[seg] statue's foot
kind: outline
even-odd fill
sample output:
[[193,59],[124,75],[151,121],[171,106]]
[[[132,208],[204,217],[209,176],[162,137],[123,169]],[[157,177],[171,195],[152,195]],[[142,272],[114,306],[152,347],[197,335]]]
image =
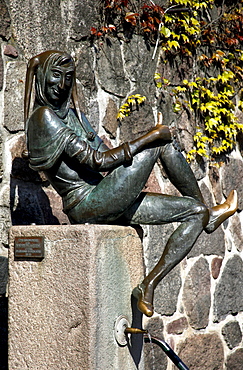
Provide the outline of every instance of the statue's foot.
[[138,310],[147,316],[150,317],[153,315],[154,311],[154,310],[153,306],[151,302],[145,300],[144,295],[145,291],[145,287],[143,284],[139,284],[136,288],[134,288],[132,293],[133,295],[137,300],[137,306]]
[[206,233],[211,233],[217,229],[220,225],[223,222],[229,217],[235,213],[238,207],[237,194],[236,190],[232,190],[224,203],[220,205],[215,206],[210,209],[210,214],[209,221],[205,229]]

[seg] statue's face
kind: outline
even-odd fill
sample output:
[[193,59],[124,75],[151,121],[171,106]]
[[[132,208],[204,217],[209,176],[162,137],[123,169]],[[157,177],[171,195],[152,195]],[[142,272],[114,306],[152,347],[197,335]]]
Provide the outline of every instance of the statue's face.
[[54,107],[58,108],[68,99],[70,90],[72,88],[74,72],[74,68],[71,63],[67,65],[56,66],[54,65],[50,66],[50,67],[46,74],[45,89],[45,95],[47,99]]

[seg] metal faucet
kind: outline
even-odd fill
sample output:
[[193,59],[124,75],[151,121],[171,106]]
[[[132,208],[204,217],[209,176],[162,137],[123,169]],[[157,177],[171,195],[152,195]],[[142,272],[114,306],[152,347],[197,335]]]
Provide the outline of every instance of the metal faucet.
[[117,342],[120,346],[127,346],[128,342],[127,334],[144,334],[144,343],[153,343],[159,346],[171,360],[175,364],[178,369],[183,370],[189,370],[189,369],[176,354],[168,344],[164,341],[155,337],[149,335],[148,331],[143,329],[135,328],[131,327],[128,320],[126,316],[122,315],[117,318],[114,327],[114,332],[115,338]]
[[146,330],[137,328],[127,327],[126,328],[124,331],[125,334],[146,334],[149,332]]

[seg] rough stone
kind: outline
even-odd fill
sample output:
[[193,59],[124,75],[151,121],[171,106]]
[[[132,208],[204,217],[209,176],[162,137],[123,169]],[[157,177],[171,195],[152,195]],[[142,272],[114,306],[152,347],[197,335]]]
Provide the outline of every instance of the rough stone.
[[18,57],[18,53],[16,49],[16,48],[9,44],[7,45],[5,45],[4,50],[4,55],[15,58]]
[[[188,257],[193,257],[198,256],[201,254],[205,255],[209,255],[214,254],[220,256],[224,256],[225,252],[225,238],[223,230],[221,226],[211,234],[207,234],[204,232],[200,235],[197,241],[192,249],[188,255]],[[210,191],[204,182],[202,182],[200,188],[206,205],[210,207],[215,205],[213,201],[212,195]]]
[[25,148],[26,150],[25,137],[25,133],[20,133],[20,134],[12,136],[11,139],[10,147],[10,151],[12,159],[12,162],[16,157],[18,158],[22,158],[22,153]]
[[94,61],[94,55],[89,45],[82,42],[80,51],[77,57],[77,67],[76,71],[78,84],[77,86],[80,99],[79,100],[80,107],[82,111],[88,114],[88,108],[92,97],[96,97],[95,95],[97,92],[97,85],[95,77],[95,72],[93,67]]
[[185,329],[187,329],[188,325],[188,322],[186,317],[182,317],[169,323],[166,328],[168,334],[182,334]]
[[86,109],[87,107],[87,112],[86,116],[91,125],[96,132],[100,131],[99,130],[100,113],[99,106],[97,99],[96,98],[94,99],[90,99],[89,104],[87,104]]
[[113,146],[111,142],[107,136],[108,135],[101,135],[102,142],[103,141],[105,144],[106,145],[108,146],[106,147],[113,148]]
[[0,128],[0,183],[2,182],[3,174],[3,170],[4,172],[3,167],[3,142],[2,135],[2,131]]
[[234,347],[238,346],[242,339],[242,334],[239,323],[236,321],[229,321],[222,329],[222,333],[226,342],[228,347],[231,349],[236,348]]
[[[179,142],[182,152],[188,153],[192,148],[193,150],[193,139],[192,141],[193,135],[193,125],[189,120],[187,115],[183,111],[182,115],[182,119],[180,121],[176,116],[177,120],[175,122],[175,126],[178,130],[178,135],[180,138]],[[192,168],[194,173],[197,180],[201,179],[204,175],[204,174],[201,167],[195,161],[190,163],[191,168]],[[185,117],[184,121],[183,117]]]
[[[180,193],[170,181],[169,179],[163,178],[163,187],[164,185],[163,193],[175,196],[181,196],[181,194]],[[160,161],[159,164],[160,170],[162,167],[162,171],[161,169],[163,176],[164,174],[163,170],[162,165],[160,167]]]
[[223,258],[217,257],[216,257],[212,259],[211,266],[211,270],[213,278],[216,279],[218,278],[221,268],[223,260]]
[[[159,348],[157,344],[148,343],[144,345],[144,370],[149,370],[153,369],[160,370],[166,370],[167,368],[168,358],[164,353],[160,347]],[[157,317],[152,317],[147,323],[144,328],[147,329],[150,335],[162,340],[164,340],[163,331],[163,322],[161,318]]]
[[113,140],[116,136],[116,133],[118,125],[118,122],[116,117],[117,115],[117,106],[113,99],[109,98],[108,103],[106,108],[106,112],[104,117],[102,125],[106,131],[110,136]]
[[206,255],[216,255],[224,257],[225,253],[225,236],[222,228],[220,225],[220,227],[210,234],[203,232],[199,237],[192,249],[188,255],[188,257],[195,257],[201,255],[201,254]]
[[0,36],[4,38],[4,39],[8,39],[10,36],[10,27],[11,21],[9,13],[8,8],[5,1],[4,0],[0,0]]
[[[113,37],[108,45],[105,41],[99,51],[99,54],[97,60],[97,67],[99,83],[102,89],[110,94],[115,96],[124,98],[127,94],[129,92],[130,86],[128,79],[125,74],[124,70],[121,65],[122,58],[120,44],[118,40]],[[106,71],[106,73],[103,72]]]
[[94,3],[92,0],[83,0],[81,5],[79,0],[73,0],[72,3],[67,2],[63,1],[61,2],[62,16],[64,24],[68,19],[68,28],[64,27],[68,33],[71,40],[75,40],[75,42],[82,41],[86,40],[90,35],[90,31],[92,27],[97,27],[99,22],[99,5]]
[[151,106],[146,103],[142,106],[138,107],[138,109],[133,111],[130,115],[130,116],[124,118],[121,123],[120,130],[120,138],[122,142],[129,141],[135,139],[144,134],[150,129],[151,129],[154,124],[154,119],[153,112]]
[[243,210],[243,189],[242,185],[243,171],[243,161],[239,159],[234,158],[230,158],[229,162],[223,166],[222,171],[222,187],[225,197],[227,197],[230,191],[233,189],[237,190],[238,196],[238,208],[239,210]]
[[[194,370],[210,369],[215,370],[223,370],[224,359],[223,346],[221,341],[217,334],[213,333],[214,334],[205,334],[193,335],[189,337],[183,342],[180,343],[178,347],[178,355],[182,360],[188,367],[189,369]],[[177,369],[173,365],[173,370]]]
[[2,57],[0,53],[0,91],[2,90],[3,86],[4,71],[4,67]]
[[211,207],[215,205],[213,199],[211,192],[207,185],[206,186],[205,182],[201,182],[200,187],[201,192],[203,196],[205,204],[209,207]]
[[[144,39],[134,34],[129,43],[123,43],[122,47],[124,58],[124,67],[127,75],[129,79],[133,84],[136,83],[137,89],[139,94],[146,96],[149,102],[152,102],[153,97],[155,93],[154,74],[156,70],[157,61],[156,58],[152,60],[153,49],[149,49],[144,41]],[[146,68],[143,67],[146,66]]]
[[73,0],[72,2],[56,0],[48,3],[42,2],[35,3],[30,5],[24,2],[17,0],[8,0],[13,26],[13,31],[18,48],[23,51],[27,59],[36,54],[44,50],[53,49],[67,50],[79,49],[80,45],[76,42],[86,40],[90,35],[90,28],[97,25],[98,7],[94,5],[93,1],[89,0],[83,0],[81,5],[79,0]]
[[180,265],[177,265],[173,270],[168,273],[159,284],[155,290],[154,303],[154,307],[156,312],[162,315],[166,315],[168,316],[173,315],[176,310],[178,301],[178,296],[181,286]]
[[240,348],[228,356],[226,363],[226,370],[239,370],[242,368],[243,360],[243,348]]
[[147,182],[145,185],[143,190],[147,192],[150,192],[161,193],[161,188],[156,177],[154,169],[151,173]]
[[243,249],[243,231],[239,216],[237,215],[239,214],[235,214],[231,219],[231,223],[230,227],[233,238],[234,244],[239,252],[241,252]]
[[24,82],[26,71],[26,65],[24,62],[17,61],[13,62],[9,62],[7,65],[7,69],[5,93],[4,106],[4,127],[8,129],[11,132],[15,132],[24,130],[24,121],[23,123],[24,115],[23,110],[24,86]]
[[243,310],[243,301],[242,297],[243,291],[243,264],[242,260],[238,255],[234,255],[233,257],[228,260],[225,266],[221,276],[220,280],[216,286],[214,297],[214,311],[215,321],[219,321],[229,314],[236,314]]
[[211,286],[210,281],[210,275],[208,262],[205,258],[201,257],[195,263],[186,277],[183,292],[183,301],[186,312],[188,316],[190,325],[196,329],[200,329],[205,328],[208,324],[210,307],[211,305],[211,294],[210,290]]
[[[192,138],[195,133],[195,124],[193,121],[189,111],[185,112],[181,111],[179,115],[173,111],[173,92],[172,92],[174,84],[180,84],[183,79],[182,76],[185,72],[185,68],[191,75],[191,71],[189,65],[181,61],[178,64],[178,59],[177,58],[169,63],[161,63],[158,67],[157,71],[159,72],[161,76],[171,81],[171,86],[164,87],[160,92],[157,100],[158,108],[163,114],[164,120],[164,124],[173,125],[178,131],[178,135],[181,148],[183,150],[187,153],[193,148],[193,142]],[[202,174],[201,169],[195,171],[196,176],[200,176],[197,178],[201,178]],[[194,169],[199,165],[195,163]]]
[[174,229],[173,225],[169,224],[167,225],[153,225],[149,226],[148,233],[148,237],[150,241],[148,248],[145,252],[146,254],[146,262],[147,260],[146,270],[147,272],[151,270],[159,260],[162,254],[168,239],[174,230]]
[[209,168],[209,178],[212,185],[212,188],[215,199],[218,204],[220,204],[222,200],[222,192],[221,183],[220,172],[218,168],[211,166]]
[[197,181],[199,181],[206,177],[207,164],[206,161],[203,157],[200,157],[196,159],[198,160],[193,160],[190,165]]
[[[178,265],[162,280],[156,288],[154,298],[154,303],[155,311],[163,315],[172,315],[176,310],[179,292],[181,285],[180,266]],[[171,225],[157,225],[149,227],[149,247],[146,253],[146,259],[148,263],[146,267],[147,274],[156,264],[159,260],[163,252],[163,250],[169,237],[172,233],[174,231],[174,227]]]
[[[0,236],[1,234],[0,243],[0,252],[2,256],[7,256],[7,252],[6,247],[8,247],[8,232],[10,225],[11,227],[11,222],[9,208],[1,204],[0,209]],[[0,199],[2,202],[2,194],[0,194]]]
[[[51,2],[40,2],[28,3],[17,0],[9,0],[8,2],[10,14],[12,22],[12,29],[18,49],[24,51],[26,57],[29,58],[45,50],[52,49],[56,50],[59,49],[65,49],[66,40],[67,36],[64,34],[68,33],[69,21],[68,19],[62,19],[62,8],[59,0],[54,0]],[[61,38],[60,35],[64,35]]]
[[[134,229],[129,227],[98,225],[79,225],[65,226],[13,226],[10,231],[9,268],[9,366],[10,370],[25,369],[106,369],[112,370],[116,368],[137,369],[133,358],[140,353],[140,359],[142,354],[142,343],[137,349],[118,346],[114,338],[114,321],[122,314],[127,316],[130,322],[132,317],[131,298],[131,291],[141,280],[143,274],[142,251],[140,238]],[[14,258],[14,241],[16,236],[44,236],[45,256],[43,260],[26,259],[20,260]]]
[[180,144],[182,144],[182,148],[186,141],[184,136],[183,135],[185,127],[183,119],[183,128],[181,127],[179,122],[177,122],[177,117],[176,113],[174,113],[172,108],[173,106],[173,100],[169,90],[164,90],[160,92],[160,96],[159,94],[157,101],[158,109],[162,114],[163,116],[163,124],[169,125],[170,126],[172,124],[179,130],[178,135],[180,138]]

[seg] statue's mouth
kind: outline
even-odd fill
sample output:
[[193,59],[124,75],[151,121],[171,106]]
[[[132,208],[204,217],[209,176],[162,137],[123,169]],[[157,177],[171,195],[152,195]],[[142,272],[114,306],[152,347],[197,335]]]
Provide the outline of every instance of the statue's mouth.
[[54,96],[55,95],[58,97],[60,97],[61,93],[60,91],[54,88],[53,89]]

